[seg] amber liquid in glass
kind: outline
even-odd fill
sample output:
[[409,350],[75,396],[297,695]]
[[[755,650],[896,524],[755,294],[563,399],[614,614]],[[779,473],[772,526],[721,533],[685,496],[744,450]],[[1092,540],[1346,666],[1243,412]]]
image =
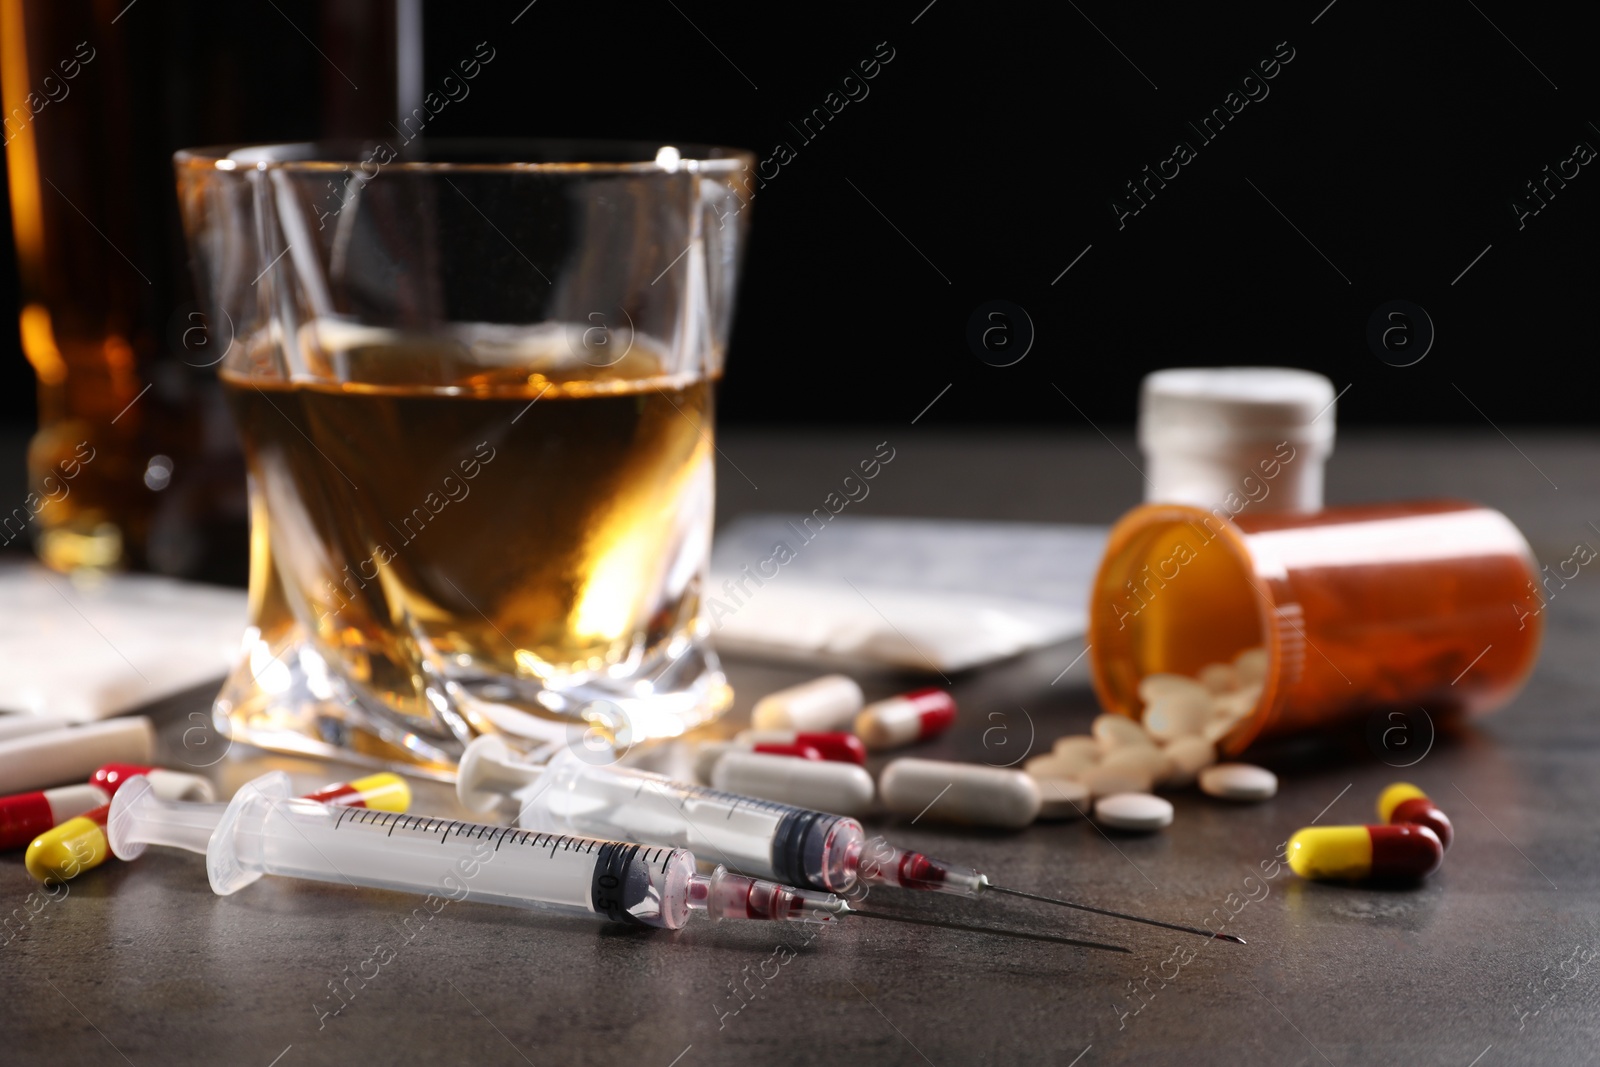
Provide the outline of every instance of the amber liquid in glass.
[[342,672],[397,713],[433,719],[417,663],[458,679],[495,675],[557,684],[625,667],[685,630],[699,610],[699,570],[710,535],[712,381],[655,374],[661,361],[637,350],[618,365],[575,379],[568,365],[558,375],[459,363],[461,348],[402,341],[355,346],[324,357],[339,381],[294,382],[221,374],[243,440],[253,481],[253,590],[263,590],[254,611],[265,638],[293,622],[288,606],[317,621],[312,639]]

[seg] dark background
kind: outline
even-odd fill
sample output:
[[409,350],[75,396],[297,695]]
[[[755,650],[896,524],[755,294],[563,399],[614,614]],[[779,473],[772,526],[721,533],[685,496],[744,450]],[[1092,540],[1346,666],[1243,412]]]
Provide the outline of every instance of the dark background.
[[[497,53],[465,98],[430,122],[428,134],[615,137],[714,142],[750,147],[766,158],[783,141],[796,153],[759,195],[720,417],[729,423],[901,421],[913,418],[950,383],[924,424],[1036,424],[1071,428],[1132,422],[1138,378],[1163,365],[1267,363],[1318,369],[1342,388],[1341,423],[1587,424],[1600,178],[1590,164],[1520,230],[1510,202],[1581,140],[1600,147],[1590,40],[1572,7],[1546,12],[1497,0],[1395,4],[1346,0],[1216,6],[992,3],[953,0],[760,6],[695,0],[608,4],[555,0],[446,4],[426,0],[426,87],[486,41]],[[158,170],[173,137],[202,137],[213,126],[187,113],[225,107],[249,140],[307,137],[354,91],[305,40],[341,32],[318,3],[252,0],[216,7],[176,0],[142,0],[122,18],[175,56],[142,117],[139,166]],[[1425,359],[1405,368],[1381,361],[1365,337],[1373,310],[1397,298],[1424,307],[1438,334]],[[969,317],[996,298],[1025,308],[1036,335],[1025,359],[1002,368],[980,361],[966,339]],[[1285,40],[1295,56],[1210,145],[1188,130]],[[1184,137],[1198,156],[1121,230],[1110,201]],[[895,58],[808,144],[792,128],[886,41]],[[0,332],[0,424],[32,423],[32,378],[11,325]],[[265,58],[272,64],[217,99],[215,71]],[[15,266],[7,243],[0,286],[7,324],[15,324]]]

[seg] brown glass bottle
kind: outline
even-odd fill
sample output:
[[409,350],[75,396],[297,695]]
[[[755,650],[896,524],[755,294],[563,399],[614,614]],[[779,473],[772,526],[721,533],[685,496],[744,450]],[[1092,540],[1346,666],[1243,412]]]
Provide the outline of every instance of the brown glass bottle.
[[1097,692],[1104,707],[1129,716],[1139,715],[1138,682],[1149,673],[1191,674],[1251,647],[1266,647],[1270,666],[1257,706],[1218,746],[1234,755],[1257,740],[1321,728],[1386,707],[1475,716],[1509,703],[1534,667],[1542,633],[1533,556],[1524,537],[1503,513],[1453,500],[1328,509],[1308,514],[1226,514],[1183,505],[1147,505],[1134,509],[1115,525],[1091,593],[1088,638]]

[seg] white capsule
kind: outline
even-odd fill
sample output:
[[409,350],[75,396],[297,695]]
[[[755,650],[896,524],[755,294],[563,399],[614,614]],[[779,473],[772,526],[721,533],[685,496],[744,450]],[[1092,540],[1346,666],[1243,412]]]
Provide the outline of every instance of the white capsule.
[[1043,801],[1037,818],[1045,820],[1061,820],[1077,818],[1087,814],[1092,798],[1088,787],[1076,779],[1050,776],[1033,776]]
[[1136,793],[1121,793],[1103,797],[1095,803],[1095,819],[1105,825],[1120,830],[1139,832],[1149,832],[1169,826],[1173,820],[1174,809],[1170,802],[1150,794]]
[[1153,776],[1137,767],[1107,767],[1102,764],[1089,768],[1078,775],[1078,779],[1088,788],[1093,796],[1097,797],[1121,793],[1137,793],[1148,792],[1154,785]]
[[737,732],[732,741],[741,742],[747,750],[757,744],[777,744],[782,745],[795,744],[802,731],[790,730],[766,730],[747,729]]
[[0,740],[0,793],[24,792],[88,778],[97,768],[106,763],[150,764],[153,754],[155,735],[150,719],[142,716],[110,719],[80,726]]
[[1202,791],[1214,797],[1239,801],[1262,801],[1274,796],[1278,788],[1278,778],[1271,772],[1258,766],[1240,763],[1223,763],[1209,767],[1199,773],[1199,784]]
[[1203,698],[1209,697],[1209,691],[1194,679],[1183,675],[1164,673],[1145,675],[1139,682],[1138,691],[1141,700],[1147,705],[1155,702],[1166,696],[1178,694],[1189,694]]
[[724,755],[730,752],[750,752],[750,746],[737,741],[704,741],[693,750],[693,773],[696,780],[703,784],[711,784],[714,768]]
[[1151,746],[1153,741],[1140,724],[1129,718],[1120,715],[1102,714],[1093,721],[1091,728],[1094,738],[1099,742],[1102,752],[1108,752],[1119,747],[1132,745]]
[[856,681],[842,675],[828,675],[800,685],[769,694],[757,702],[752,713],[753,727],[758,730],[791,730],[803,732],[824,732],[850,729],[855,715],[863,708],[864,696]]
[[0,740],[63,729],[70,727],[74,723],[64,717],[39,715],[24,713],[0,713]]
[[1236,655],[1233,664],[1241,685],[1264,682],[1269,668],[1269,656],[1266,648],[1254,647],[1243,651]]
[[890,763],[881,776],[880,785],[883,802],[892,811],[937,821],[1011,828],[1026,827],[1038,816],[1042,802],[1039,787],[1025,772],[975,764],[905,758]]
[[1237,687],[1238,679],[1236,670],[1231,664],[1213,663],[1202,668],[1197,675],[1197,680],[1209,691],[1214,694],[1228,692]]
[[1169,787],[1183,787],[1193,784],[1201,771],[1216,761],[1216,753],[1214,745],[1202,737],[1181,737],[1166,745],[1163,750],[1168,758],[1168,771],[1159,784]]
[[874,788],[871,776],[861,767],[850,763],[801,759],[744,751],[729,751],[717,761],[711,775],[711,784],[718,790],[747,795],[841,815],[856,816],[864,813],[872,803]]
[[1144,728],[1154,738],[1165,742],[1181,736],[1196,735],[1210,718],[1213,710],[1212,698],[1191,693],[1173,693],[1163,695],[1145,709],[1142,718]]

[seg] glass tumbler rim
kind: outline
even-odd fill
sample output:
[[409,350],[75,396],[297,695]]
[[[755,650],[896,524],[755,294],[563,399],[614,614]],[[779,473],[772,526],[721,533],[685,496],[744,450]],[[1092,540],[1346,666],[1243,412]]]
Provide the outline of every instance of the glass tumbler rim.
[[[173,153],[174,166],[179,169],[229,171],[244,170],[280,170],[296,172],[340,172],[356,166],[425,174],[474,173],[606,175],[611,174],[647,175],[692,172],[710,175],[733,174],[755,165],[755,153],[745,149],[694,142],[567,138],[487,138],[416,138],[398,151],[381,139],[336,139],[313,141],[244,143],[186,148]],[[391,159],[377,159],[380,148],[389,148]]]

